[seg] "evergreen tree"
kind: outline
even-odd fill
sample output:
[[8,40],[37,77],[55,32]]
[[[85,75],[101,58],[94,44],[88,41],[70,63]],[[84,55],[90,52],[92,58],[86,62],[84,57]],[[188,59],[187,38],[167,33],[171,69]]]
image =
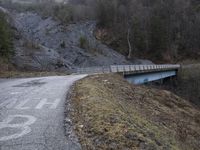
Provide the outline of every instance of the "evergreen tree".
[[11,30],[7,22],[5,14],[4,15],[1,11],[0,14],[0,56],[4,58],[9,58],[13,53],[12,41]]

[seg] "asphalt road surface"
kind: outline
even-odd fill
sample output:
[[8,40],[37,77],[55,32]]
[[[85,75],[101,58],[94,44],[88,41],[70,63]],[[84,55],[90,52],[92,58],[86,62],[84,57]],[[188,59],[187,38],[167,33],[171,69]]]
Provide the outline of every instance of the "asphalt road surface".
[[72,150],[81,149],[79,144],[65,134],[64,121],[65,117],[64,112],[65,110],[66,94],[70,87],[75,81],[84,77],[84,75],[75,75],[71,76],[66,76],[46,77],[38,78],[16,79],[7,79],[9,80],[0,79],[0,150]]

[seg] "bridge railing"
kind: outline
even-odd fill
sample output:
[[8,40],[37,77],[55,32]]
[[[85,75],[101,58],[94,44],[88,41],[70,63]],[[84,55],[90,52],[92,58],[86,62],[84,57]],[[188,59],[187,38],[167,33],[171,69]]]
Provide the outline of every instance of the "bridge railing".
[[88,74],[103,73],[111,73],[111,70],[109,66],[103,66],[101,67],[93,67],[79,68],[76,70],[76,73],[81,74]]
[[110,65],[111,71],[111,72],[115,73],[120,72],[138,72],[142,71],[140,72],[147,71],[157,71],[168,70],[172,70],[179,69],[180,67],[180,65],[112,65],[111,67]]
[[95,67],[79,68],[76,71],[76,73],[81,74],[87,74],[104,73],[135,73],[151,72],[167,70],[178,70],[180,67],[180,65],[176,65],[168,64],[166,65],[113,65],[109,66]]

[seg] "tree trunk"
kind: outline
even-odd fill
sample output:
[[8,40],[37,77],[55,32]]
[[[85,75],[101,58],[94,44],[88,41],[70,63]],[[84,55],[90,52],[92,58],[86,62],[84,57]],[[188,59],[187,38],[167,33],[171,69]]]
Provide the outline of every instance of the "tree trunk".
[[130,39],[130,28],[128,27],[127,37],[128,47],[129,48],[128,59],[131,59],[132,57],[132,49]]

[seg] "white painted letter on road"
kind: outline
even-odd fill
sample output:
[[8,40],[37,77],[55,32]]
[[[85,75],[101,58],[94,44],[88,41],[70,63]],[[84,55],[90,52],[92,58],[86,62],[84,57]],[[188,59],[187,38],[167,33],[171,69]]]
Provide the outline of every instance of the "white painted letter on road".
[[56,108],[58,105],[61,99],[57,99],[53,102],[48,102],[48,100],[46,99],[42,99],[36,107],[36,109],[42,109],[44,105],[50,105],[50,109],[56,109]]
[[29,102],[29,99],[25,100],[21,102],[19,102],[21,103],[14,108],[21,110],[20,109],[22,110],[29,109],[31,109],[29,107],[25,107],[25,104]]
[[4,107],[10,109],[15,106],[18,100],[15,98],[13,99],[7,100],[0,104],[0,107]]
[[[0,135],[0,141],[5,141],[18,138],[23,136],[31,132],[31,128],[29,126],[34,123],[37,119],[35,117],[27,115],[11,115],[6,119],[2,121],[4,122],[0,122],[0,130],[6,129],[7,128],[11,128],[19,130],[18,132],[11,135],[1,137]],[[18,123],[15,124],[11,123],[14,119],[18,119],[16,118],[22,118],[27,120],[26,122]]]

